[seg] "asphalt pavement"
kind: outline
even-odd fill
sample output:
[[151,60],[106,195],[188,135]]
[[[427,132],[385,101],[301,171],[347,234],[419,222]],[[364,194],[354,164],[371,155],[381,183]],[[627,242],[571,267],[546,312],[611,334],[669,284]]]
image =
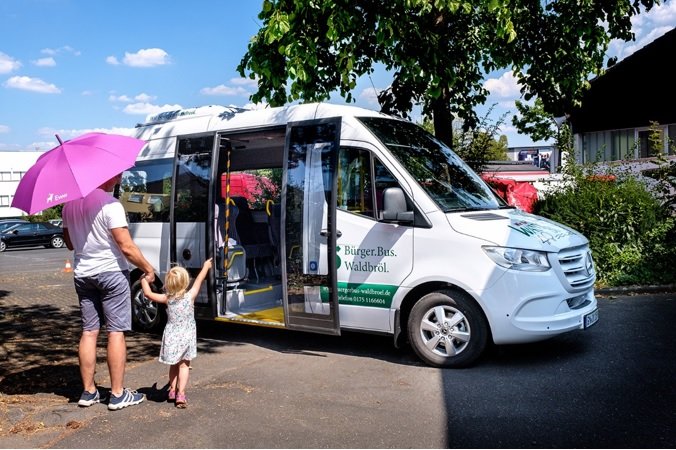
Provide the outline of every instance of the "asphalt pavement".
[[[198,323],[198,356],[194,361],[188,392],[189,407],[183,411],[164,401],[168,367],[158,362],[160,335],[129,334],[126,386],[147,393],[147,402],[118,411],[108,411],[105,403],[82,409],[76,405],[81,389],[77,366],[78,314],[71,273],[63,270],[68,251],[39,249],[8,251],[0,255],[0,448],[673,448],[676,444],[676,390],[672,387],[676,376],[675,338],[676,296],[672,293],[624,293],[599,298],[600,322],[589,330],[570,333],[538,344],[492,347],[475,367],[459,370],[429,368],[418,361],[410,349],[396,350],[388,337],[346,333],[339,337],[224,324]],[[100,345],[96,379],[104,393],[109,387],[103,341]]]

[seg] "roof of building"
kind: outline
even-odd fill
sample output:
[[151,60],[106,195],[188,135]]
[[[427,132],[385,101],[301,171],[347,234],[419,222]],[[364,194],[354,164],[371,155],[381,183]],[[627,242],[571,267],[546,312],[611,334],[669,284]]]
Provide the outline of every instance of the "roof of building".
[[591,87],[584,95],[581,108],[575,110],[569,115],[574,133],[630,128],[649,126],[652,121],[662,124],[676,123],[676,90],[671,87],[667,66],[676,51],[676,27],[662,36],[611,67],[602,75],[591,81]]

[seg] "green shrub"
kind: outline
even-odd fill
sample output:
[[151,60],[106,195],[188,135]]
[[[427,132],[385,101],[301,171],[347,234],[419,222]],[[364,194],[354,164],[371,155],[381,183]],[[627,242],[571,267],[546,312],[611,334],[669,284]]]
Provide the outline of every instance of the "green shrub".
[[618,177],[616,181],[608,181],[604,178],[577,177],[575,185],[550,194],[535,205],[535,213],[567,225],[581,232],[589,239],[595,262],[600,286],[616,286],[642,284],[659,284],[676,282],[676,250],[673,244],[676,238],[676,224],[668,209],[648,191],[645,185],[631,177]]

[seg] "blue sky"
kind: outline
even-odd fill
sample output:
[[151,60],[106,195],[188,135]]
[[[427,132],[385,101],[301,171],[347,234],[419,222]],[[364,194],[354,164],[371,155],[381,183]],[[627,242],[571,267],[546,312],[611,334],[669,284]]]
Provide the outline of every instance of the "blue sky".
[[[55,133],[65,140],[89,131],[98,131],[126,134],[150,113],[213,104],[250,106],[248,96],[256,89],[251,81],[239,78],[236,68],[246,50],[247,43],[261,25],[257,17],[262,2],[258,0],[193,0],[189,2],[160,1],[38,0],[0,0],[0,151],[48,150],[56,145]],[[661,6],[632,20],[637,41],[628,43],[614,42],[607,54],[622,59],[676,26],[676,3],[668,1]],[[488,75],[485,82],[492,94],[486,105],[496,104],[494,118],[505,112],[515,113],[514,101],[520,95],[511,73],[502,71]],[[353,93],[359,106],[378,109],[370,79],[363,79]],[[509,146],[522,146],[534,144],[529,137],[518,135],[508,121],[500,132],[507,135]],[[372,76],[374,88],[383,89],[389,84],[387,73],[381,72]],[[345,102],[337,94],[332,102]]]

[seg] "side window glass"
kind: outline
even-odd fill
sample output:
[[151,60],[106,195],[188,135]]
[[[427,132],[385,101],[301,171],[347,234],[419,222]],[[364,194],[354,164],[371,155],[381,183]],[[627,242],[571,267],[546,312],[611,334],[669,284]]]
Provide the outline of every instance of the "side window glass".
[[172,158],[139,162],[132,168],[123,173],[119,198],[127,213],[130,223],[143,222],[169,222],[171,187],[171,181],[173,162]]
[[354,213],[370,217],[375,218],[373,204],[372,173],[370,152],[362,149],[350,148],[344,147],[340,149],[338,165],[337,196],[337,208]]
[[176,167],[174,208],[175,222],[203,222],[207,220],[208,214],[209,183],[211,171],[211,159],[213,148],[213,136],[185,139],[179,140],[177,163]]

